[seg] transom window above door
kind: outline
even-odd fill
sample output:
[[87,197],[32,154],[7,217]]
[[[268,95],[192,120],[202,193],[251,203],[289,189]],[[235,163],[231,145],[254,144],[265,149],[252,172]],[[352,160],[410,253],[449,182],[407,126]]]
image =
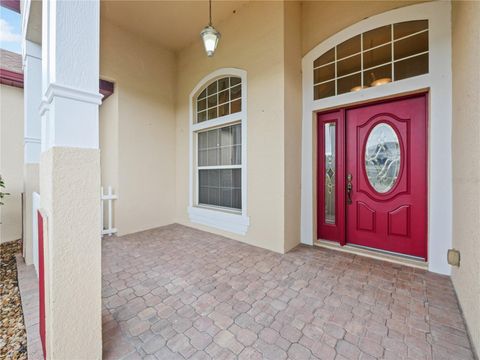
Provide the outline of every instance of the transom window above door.
[[397,23],[376,28],[353,37],[337,45],[324,53],[314,61],[314,100],[325,98],[353,91],[359,91],[363,89],[428,73],[429,69],[429,47],[428,20],[416,20]]
[[196,102],[196,122],[201,122],[240,112],[242,108],[242,104],[241,79],[238,77],[224,77],[213,82],[204,89],[198,96]]

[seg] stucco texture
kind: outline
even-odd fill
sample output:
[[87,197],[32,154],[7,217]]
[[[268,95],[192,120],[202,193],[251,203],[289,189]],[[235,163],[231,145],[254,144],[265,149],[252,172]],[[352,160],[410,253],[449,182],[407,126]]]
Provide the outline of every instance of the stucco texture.
[[317,45],[329,37],[349,26],[368,17],[401,7],[415,4],[426,0],[394,0],[388,1],[380,0],[378,1],[306,1],[302,2],[302,53],[305,54]]
[[453,246],[461,252],[461,262],[459,268],[453,268],[452,278],[470,334],[472,342],[478,354],[480,350],[480,211],[480,123],[479,119],[480,109],[480,2],[462,2],[453,2],[452,13],[453,30],[452,34],[453,56],[452,62],[453,72]]
[[301,64],[302,54],[301,44],[302,8],[301,4],[297,2],[287,1],[284,6],[284,100],[285,114],[284,121],[284,160],[285,182],[284,186],[285,208],[285,227],[284,251],[287,252],[299,244],[300,240],[300,223],[301,159],[301,134],[302,100]]
[[102,165],[102,186],[112,186],[119,198],[114,205],[116,227],[119,235],[126,234],[160,226],[174,222],[175,185],[175,57],[173,53],[145,40],[140,36],[125,31],[102,18],[101,28],[100,74],[102,78],[109,79],[115,83],[115,94],[101,105],[99,117],[100,123],[100,142]]
[[0,174],[3,178],[7,188],[2,190],[11,194],[2,199],[5,205],[0,206],[0,242],[6,242],[20,239],[22,236],[22,199],[21,195],[23,191],[23,157],[24,152],[23,147],[23,131],[24,127],[23,120],[23,90],[19,88],[5,85],[0,85]]
[[[49,359],[77,359],[80,353],[84,359],[100,359],[102,354],[101,311],[101,250],[99,193],[100,181],[100,157],[98,149],[88,149],[53,147],[42,153],[40,167],[41,211],[44,216],[45,280],[46,338],[46,351]],[[73,312],[79,312],[82,316],[69,316]]]
[[[221,42],[213,58],[206,58],[201,42],[197,41],[178,54],[177,90],[176,95],[177,102],[176,155],[177,166],[176,177],[177,188],[176,195],[176,213],[178,222],[220,233],[239,240],[279,252],[285,252],[285,141],[285,118],[286,111],[284,87],[285,83],[285,6],[283,2],[252,2],[237,10],[227,21],[216,24],[222,35]],[[187,213],[189,186],[189,95],[200,80],[213,71],[225,67],[238,68],[247,71],[247,95],[248,99],[247,120],[248,124],[247,145],[248,207],[247,214],[250,218],[250,226],[245,236],[226,233],[194,224],[189,221]],[[302,104],[294,98],[291,106],[296,109],[290,121],[300,123],[301,119],[298,115]],[[293,66],[292,73],[300,79],[300,60],[297,54],[298,63]],[[290,135],[298,137],[292,140],[300,147],[299,131]],[[297,22],[299,26],[299,9],[296,9]],[[296,188],[299,184],[293,184],[292,197]],[[291,242],[299,243],[298,235]],[[299,227],[291,232],[299,234]]]

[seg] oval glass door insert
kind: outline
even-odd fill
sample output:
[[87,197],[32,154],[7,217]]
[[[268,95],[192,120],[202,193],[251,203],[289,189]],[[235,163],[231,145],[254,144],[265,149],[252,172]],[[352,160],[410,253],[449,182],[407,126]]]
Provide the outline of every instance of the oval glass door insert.
[[392,189],[396,183],[399,174],[401,158],[400,146],[398,136],[392,127],[386,123],[378,123],[371,131],[366,142],[365,157],[365,166],[368,179],[372,187],[379,193],[385,193]]

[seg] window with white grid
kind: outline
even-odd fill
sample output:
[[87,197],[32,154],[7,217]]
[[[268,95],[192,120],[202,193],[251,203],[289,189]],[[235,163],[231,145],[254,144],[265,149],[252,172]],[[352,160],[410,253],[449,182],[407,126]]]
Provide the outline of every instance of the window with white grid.
[[380,27],[357,35],[335,46],[324,53],[314,61],[314,100],[321,99],[350,92],[360,91],[369,87],[373,87],[408,78],[429,73],[429,37],[428,20],[416,20],[397,23]]
[[242,210],[242,90],[241,77],[225,76],[215,80],[204,87],[194,101],[196,125],[199,129],[195,131],[196,139],[196,206],[222,209],[237,212]]

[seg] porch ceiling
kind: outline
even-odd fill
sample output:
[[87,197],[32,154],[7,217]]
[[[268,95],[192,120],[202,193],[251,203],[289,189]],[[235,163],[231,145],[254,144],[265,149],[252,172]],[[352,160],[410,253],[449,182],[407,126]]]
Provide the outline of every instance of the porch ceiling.
[[[101,0],[101,17],[125,29],[157,43],[162,46],[174,51],[178,51],[199,37],[199,33],[208,22],[208,1],[115,1]],[[213,1],[212,6],[212,15],[214,24],[221,31],[221,22],[233,15],[235,11],[249,1]]]

